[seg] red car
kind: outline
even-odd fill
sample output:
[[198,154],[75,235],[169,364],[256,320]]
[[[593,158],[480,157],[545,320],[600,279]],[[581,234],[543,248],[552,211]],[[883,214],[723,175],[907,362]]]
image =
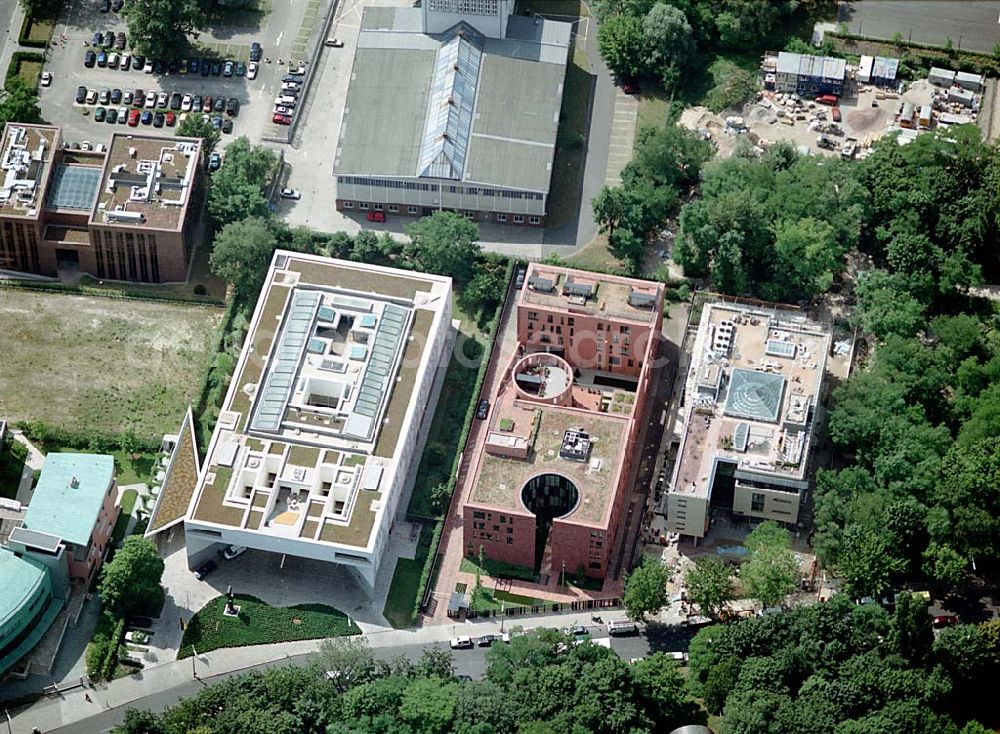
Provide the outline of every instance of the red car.
[[290,115],[278,113],[275,113],[272,118],[272,122],[276,124],[285,125],[290,125],[292,121],[292,117]]
[[815,100],[816,103],[832,106],[838,105],[838,98],[834,95],[827,94],[825,95],[817,96]]
[[841,122],[842,118],[841,111],[839,106],[834,106],[831,111],[832,120],[835,122]]
[[175,113],[171,111],[166,113],[165,118],[165,124],[170,127],[174,126],[176,122],[176,117]]
[[385,222],[385,213],[380,210],[369,210],[367,214],[367,220],[374,222],[381,223]]
[[958,617],[953,614],[946,614],[935,616],[932,621],[932,626],[937,629],[943,628],[949,626],[956,626],[959,622]]
[[139,123],[140,111],[134,108],[129,111],[128,116],[127,123],[129,126],[136,127]]

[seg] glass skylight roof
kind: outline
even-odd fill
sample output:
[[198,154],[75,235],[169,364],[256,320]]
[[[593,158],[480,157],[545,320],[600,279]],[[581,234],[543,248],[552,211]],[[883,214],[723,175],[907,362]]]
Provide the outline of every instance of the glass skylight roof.
[[463,178],[465,162],[471,131],[482,56],[483,37],[463,22],[453,31],[450,39],[445,41],[438,50],[425,124],[417,173],[421,176],[459,180]]
[[55,167],[51,189],[47,199],[47,209],[60,209],[89,210],[92,206],[100,184],[102,172],[99,167],[75,165],[60,165]]
[[782,375],[735,367],[732,372],[724,411],[726,415],[773,423],[777,421],[781,405],[785,383],[785,379]]

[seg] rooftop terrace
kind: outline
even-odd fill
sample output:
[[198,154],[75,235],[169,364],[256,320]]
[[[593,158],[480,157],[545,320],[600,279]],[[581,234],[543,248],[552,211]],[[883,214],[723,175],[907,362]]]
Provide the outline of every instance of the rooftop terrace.
[[15,216],[37,219],[39,215],[48,173],[59,136],[59,128],[9,123],[4,128],[0,152],[0,216]]
[[205,464],[207,468],[190,511],[194,520],[243,528],[297,539],[367,547],[393,477],[399,443],[413,439],[403,432],[418,372],[430,366],[427,347],[436,318],[449,308],[449,279],[293,253],[277,253],[265,286]]
[[804,478],[810,446],[810,427],[826,371],[846,357],[831,354],[831,333],[827,327],[796,314],[718,304],[705,306],[692,353],[692,362],[685,388],[686,419],[671,491],[706,497],[709,491],[716,458],[737,464],[737,472],[799,482]]
[[519,305],[524,306],[536,305],[541,307],[597,317],[623,319],[647,324],[655,320],[655,311],[660,285],[653,283],[646,284],[636,280],[572,270],[532,263],[528,267],[520,297]]
[[90,219],[93,224],[139,226],[155,229],[176,231],[181,229],[197,171],[200,157],[201,143],[198,138],[163,137],[150,137],[117,132],[112,138],[102,174],[99,195]]

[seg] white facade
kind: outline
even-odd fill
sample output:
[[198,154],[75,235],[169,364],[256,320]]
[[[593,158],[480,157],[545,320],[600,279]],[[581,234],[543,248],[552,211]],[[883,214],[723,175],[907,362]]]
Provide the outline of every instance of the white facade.
[[505,38],[508,18],[513,13],[515,0],[426,0],[422,3],[424,32],[430,34],[443,33],[459,22],[466,22],[487,37],[498,38]]

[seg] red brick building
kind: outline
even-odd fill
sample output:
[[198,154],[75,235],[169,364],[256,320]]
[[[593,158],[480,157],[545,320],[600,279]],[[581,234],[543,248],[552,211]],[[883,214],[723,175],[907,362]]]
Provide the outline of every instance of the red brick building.
[[489,398],[491,405],[485,425],[479,428],[462,492],[465,554],[474,558],[481,550],[487,558],[532,569],[541,576],[576,572],[603,579],[622,522],[622,504],[638,468],[639,438],[649,413],[647,394],[662,329],[663,285],[535,264],[530,265],[516,307],[516,344],[499,344],[497,365],[502,374]]

